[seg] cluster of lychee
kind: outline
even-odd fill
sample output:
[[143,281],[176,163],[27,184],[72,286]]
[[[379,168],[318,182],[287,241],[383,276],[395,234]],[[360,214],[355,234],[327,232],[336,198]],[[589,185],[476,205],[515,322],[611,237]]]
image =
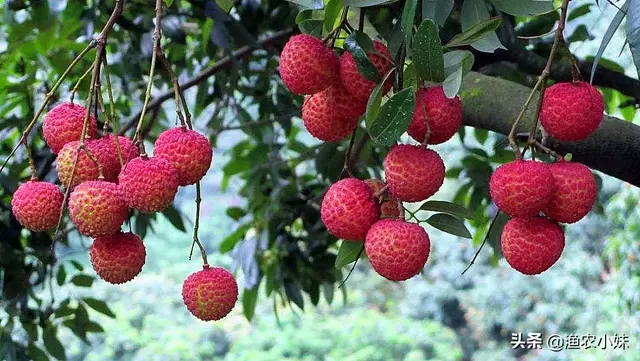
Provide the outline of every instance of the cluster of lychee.
[[[98,276],[109,283],[118,284],[130,281],[141,272],[146,256],[145,246],[138,235],[122,232],[122,226],[132,209],[144,213],[161,212],[172,203],[179,187],[193,184],[201,180],[212,163],[212,148],[208,138],[183,126],[167,130],[160,134],[154,145],[154,157],[142,154],[132,140],[124,136],[104,135],[97,139],[97,120],[90,115],[83,148],[79,147],[86,111],[86,107],[71,103],[61,103],[47,112],[43,124],[43,132],[46,143],[57,157],[56,165],[60,182],[71,191],[68,200],[69,217],[79,233],[94,238],[90,251],[90,260]],[[229,313],[237,298],[237,286],[234,277],[224,269],[205,266],[203,270],[192,274],[183,284],[183,297],[188,309],[197,317],[206,320],[219,319]],[[33,179],[18,187],[12,198],[12,211],[16,218],[24,227],[33,231],[47,231],[55,228],[62,213],[64,196],[57,185]]]
[[[589,168],[583,164],[562,160],[548,164],[539,161],[519,159],[498,167],[490,178],[490,194],[497,207],[512,218],[506,223],[501,236],[501,247],[506,260],[516,270],[527,275],[541,274],[555,264],[562,254],[565,244],[564,231],[558,223],[574,223],[585,217],[593,207],[597,194],[597,186],[594,176]],[[592,134],[600,124],[604,107],[603,99],[597,89],[584,82],[559,83],[549,88],[544,95],[540,116],[540,121],[546,131],[554,138],[566,141],[582,140]]]
[[[446,141],[454,135],[462,123],[462,105],[459,98],[447,98],[441,86],[418,89],[415,109],[408,132],[420,145],[399,144],[392,147],[384,161],[386,184],[380,180],[372,179],[364,181],[354,178],[345,178],[334,183],[325,194],[321,207],[321,219],[329,232],[345,241],[364,241],[365,250],[375,271],[389,280],[400,281],[408,279],[419,273],[427,261],[430,250],[430,240],[425,230],[418,224],[405,221],[403,202],[416,202],[424,200],[436,193],[444,181],[445,167],[442,158],[433,150],[427,148],[427,144],[438,144]],[[323,141],[335,141],[343,139],[357,128],[360,117],[365,113],[367,101],[377,84],[361,75],[352,54],[345,52],[340,58],[319,39],[309,35],[296,35],[290,39],[283,49],[280,62],[280,73],[284,83],[294,94],[306,95],[302,108],[302,119],[307,130],[315,137]],[[375,52],[367,55],[382,79],[393,67],[389,53],[385,45],[378,41],[374,41]],[[383,93],[390,91],[391,82],[384,82]]]

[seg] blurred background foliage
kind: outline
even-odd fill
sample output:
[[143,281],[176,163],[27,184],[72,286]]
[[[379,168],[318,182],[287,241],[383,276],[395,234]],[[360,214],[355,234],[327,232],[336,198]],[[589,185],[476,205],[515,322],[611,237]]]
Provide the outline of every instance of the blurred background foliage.
[[[432,240],[432,255],[422,275],[402,284],[387,282],[372,272],[366,260],[360,261],[345,286],[337,288],[351,266],[334,269],[339,241],[327,234],[319,220],[318,204],[326,187],[340,176],[347,142],[320,144],[305,133],[298,115],[302,98],[290,95],[277,76],[277,55],[287,38],[297,30],[298,6],[282,0],[219,1],[217,7],[207,0],[168,0],[163,23],[164,49],[183,84],[194,83],[186,93],[196,128],[209,136],[215,148],[214,164],[203,184],[203,210],[200,236],[210,254],[210,263],[231,268],[240,277],[241,299],[232,314],[222,322],[205,324],[194,319],[183,306],[180,293],[183,278],[200,267],[200,260],[188,261],[194,210],[194,188],[181,188],[173,208],[155,216],[134,216],[130,227],[144,238],[148,257],[141,276],[118,288],[96,279],[88,260],[89,241],[72,230],[56,247],[56,263],[50,255],[51,234],[23,231],[10,213],[11,194],[29,173],[25,152],[21,149],[0,178],[0,360],[124,360],[130,361],[249,360],[406,361],[431,360],[636,360],[640,350],[640,190],[600,174],[601,191],[595,212],[578,224],[567,228],[567,247],[559,263],[536,279],[519,275],[500,259],[496,232],[468,274],[461,275],[485,234],[495,211],[488,198],[488,176],[494,167],[512,159],[503,136],[465,127],[453,141],[436,147],[447,164],[448,178],[435,199],[453,201],[472,209],[478,220],[465,222],[474,235],[472,241],[427,228]],[[113,9],[113,0],[0,0],[0,160],[4,160],[50,89],[74,57],[101,28]],[[109,39],[107,49],[120,128],[130,134],[143,100],[152,48],[153,10],[149,1],[130,0]],[[488,54],[474,51],[476,71],[531,85],[539,71],[529,71],[525,60],[514,55],[516,45],[532,53],[527,56],[546,56],[553,37],[531,39],[522,44],[510,44],[509,34],[536,35],[549,31],[558,17],[555,12],[533,18],[505,16],[498,38],[507,49]],[[604,1],[573,0],[566,35],[579,59],[591,60],[617,8]],[[511,350],[511,332],[609,335],[628,334],[631,350]],[[362,130],[355,141],[358,148],[357,176],[381,178],[381,163],[387,149],[367,141]],[[393,23],[401,16],[403,1],[369,9],[364,31],[389,39]],[[149,145],[162,130],[176,124],[175,109],[171,99],[154,107],[143,125]],[[53,156],[45,146],[38,126],[28,139],[41,179],[57,182]],[[601,67],[634,76],[631,56],[618,33],[600,63]],[[636,102],[624,90],[608,88],[603,89],[608,113],[634,122]],[[443,43],[460,32],[462,1],[452,1],[453,10],[440,33]],[[88,56],[73,70],[52,102],[64,101],[93,58]],[[158,66],[152,97],[172,96],[167,73]],[[88,79],[81,83],[76,99],[86,99]],[[359,12],[353,11],[348,20],[356,25]]]

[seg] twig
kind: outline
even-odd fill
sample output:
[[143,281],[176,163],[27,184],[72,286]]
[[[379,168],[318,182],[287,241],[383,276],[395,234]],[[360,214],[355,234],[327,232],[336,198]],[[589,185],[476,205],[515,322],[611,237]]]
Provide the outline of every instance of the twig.
[[76,93],[80,86],[82,81],[91,73],[94,64],[92,63],[90,67],[80,76],[71,91],[70,100],[71,103],[74,103],[74,98]]
[[[363,244],[357,255],[353,265],[346,277],[344,279],[340,284],[338,287],[340,289],[346,282],[351,275],[353,271],[354,271],[358,261],[360,258],[364,250],[364,242]],[[351,242],[345,240],[342,242]]]
[[474,255],[469,265],[465,268],[461,274],[462,275],[464,275],[471,267],[475,262],[486,243],[493,227],[494,227],[496,221],[499,216],[501,211],[499,209],[498,211],[492,220],[490,224],[486,234],[480,246]]
[[348,147],[345,153],[344,160],[343,168],[341,173],[345,173],[346,172],[349,177],[354,177],[354,175],[352,171],[351,157],[351,153],[355,142],[355,139],[357,131],[357,126],[352,133]]

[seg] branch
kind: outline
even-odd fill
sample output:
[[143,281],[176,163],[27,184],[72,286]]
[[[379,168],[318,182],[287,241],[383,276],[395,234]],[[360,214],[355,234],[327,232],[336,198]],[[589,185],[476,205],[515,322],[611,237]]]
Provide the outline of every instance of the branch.
[[[257,42],[257,46],[246,46],[239,49],[230,56],[225,57],[192,78],[181,84],[181,90],[184,91],[205,81],[219,71],[228,69],[237,61],[251,55],[255,50],[267,47],[282,40],[287,38],[296,32],[293,28],[275,33],[268,37]],[[160,106],[165,101],[172,98],[175,95],[173,89],[161,94],[148,103],[146,110],[149,110]],[[131,129],[142,114],[142,109],[135,114],[128,118],[125,123],[120,132],[122,134]]]
[[[592,168],[636,186],[640,185],[640,127],[627,121],[605,115],[603,121],[594,134],[584,140],[576,142],[561,142],[552,138],[548,138],[546,146],[562,155],[572,152],[574,161],[583,163]],[[463,104],[464,125],[490,130],[505,135],[509,133],[513,119],[517,116],[525,100],[531,92],[531,88],[506,80],[483,75],[473,71],[465,76],[461,93]],[[530,108],[525,114],[517,130],[518,133],[526,133],[534,120],[535,110]],[[538,92],[534,96],[534,101],[540,98]]]

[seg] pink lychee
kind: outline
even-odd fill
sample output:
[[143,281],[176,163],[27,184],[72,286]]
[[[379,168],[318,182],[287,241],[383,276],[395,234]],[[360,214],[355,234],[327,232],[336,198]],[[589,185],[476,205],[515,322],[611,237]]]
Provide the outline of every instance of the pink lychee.
[[203,270],[194,273],[187,277],[183,284],[182,293],[184,303],[189,311],[196,317],[204,321],[218,320],[228,315],[234,306],[238,296],[238,288],[237,283],[232,274],[223,268],[213,267],[206,265]]
[[337,81],[339,70],[339,62],[338,58],[333,51],[324,44],[321,39],[315,37],[307,34],[301,34],[291,37],[283,49],[280,56],[280,74],[284,83],[291,92],[302,95],[318,93]]
[[26,228],[36,232],[45,231],[55,228],[58,222],[62,204],[64,197],[59,188],[53,184],[46,182],[32,180],[22,184],[18,188],[14,193],[11,202],[12,212],[20,224]]
[[[46,114],[43,123],[43,134],[46,142],[54,154],[60,152],[64,145],[72,141],[80,140],[84,121],[86,113],[86,108],[80,105],[66,102],[57,105]],[[93,115],[90,115],[87,133],[87,138],[95,138],[97,131],[97,124]]]
[[560,257],[564,248],[565,243],[564,232],[558,224],[543,217],[534,217],[530,218],[514,218],[508,221],[504,227],[501,238],[501,248],[507,262],[516,270],[526,275],[533,275],[542,273],[551,267]]
[[176,171],[169,161],[161,157],[151,157],[141,156],[133,159],[125,165],[118,178],[119,182],[119,187],[129,206],[143,213],[151,213],[161,211],[170,205],[173,201],[177,192],[178,186],[178,180]]
[[581,163],[560,161],[560,162],[548,164],[554,179],[555,189],[549,203],[544,207],[543,212],[550,218],[556,221],[564,223],[573,223],[578,221],[586,216],[592,208],[595,202],[597,194],[597,186],[595,178],[589,168]]
[[388,153],[384,161],[384,166],[387,183],[389,187],[389,194],[393,198],[408,202],[415,202],[424,200],[436,193],[443,183],[445,176],[445,167],[442,158],[434,151],[423,146],[417,146],[401,144],[402,145],[395,145]]
[[95,181],[86,181],[76,186],[69,196],[69,214],[72,221],[80,233],[91,237],[95,237],[113,234],[119,232],[123,223],[127,219],[129,209],[116,184],[106,181],[99,180]]
[[174,166],[178,180],[179,185],[184,186],[195,183],[201,180],[207,172],[210,167],[212,160],[212,148],[208,139],[204,136],[195,131],[187,129],[186,127],[177,127],[165,131],[160,134],[154,145],[154,155],[157,157],[162,157],[166,159]]
[[412,138],[421,143],[424,143],[428,128],[430,130],[428,144],[440,144],[450,139],[455,134],[462,123],[462,104],[460,98],[456,97],[451,99],[446,97],[442,86],[435,86],[428,88],[423,88],[419,89],[416,95],[416,104],[413,117],[407,131]]
[[146,254],[145,247],[140,237],[132,233],[124,233],[121,232],[95,238],[90,249],[90,260],[94,269],[100,278],[112,284],[119,284],[127,282],[133,279],[140,273],[145,262]]

